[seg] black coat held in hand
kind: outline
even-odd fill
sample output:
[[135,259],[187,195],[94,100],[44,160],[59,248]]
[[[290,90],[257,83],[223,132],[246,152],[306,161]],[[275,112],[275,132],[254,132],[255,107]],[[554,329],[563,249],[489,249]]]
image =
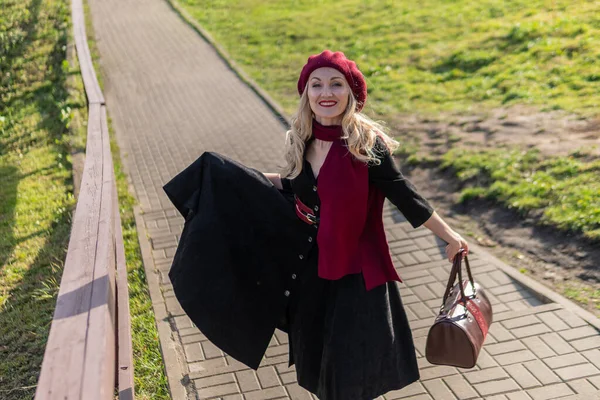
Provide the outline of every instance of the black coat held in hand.
[[[185,219],[185,224],[169,275],[176,296],[185,312],[207,338],[230,356],[254,369],[258,368],[276,327],[286,330],[285,325],[278,324],[284,317],[297,274],[305,267],[311,249],[315,246],[317,228],[300,220],[295,213],[293,194],[288,190],[279,190],[260,172],[217,153],[205,152],[193,163],[164,186],[165,192]],[[377,185],[391,202],[395,204],[414,227],[419,226],[430,217],[433,210],[398,170],[391,155],[387,152],[380,165],[369,166],[369,183]],[[315,204],[308,186],[304,199],[302,193],[296,193],[306,204]],[[297,179],[307,176],[302,173]]]

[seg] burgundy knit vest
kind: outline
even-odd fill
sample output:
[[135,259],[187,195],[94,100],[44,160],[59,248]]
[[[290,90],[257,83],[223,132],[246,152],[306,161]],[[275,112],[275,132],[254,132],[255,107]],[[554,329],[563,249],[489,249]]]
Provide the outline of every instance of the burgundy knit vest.
[[343,133],[341,125],[323,126],[313,119],[313,135],[316,139],[333,142],[319,173],[317,189],[321,204],[320,219],[317,241],[319,247],[318,270],[319,277],[331,280],[337,280],[348,274],[363,272],[367,291],[391,280],[402,281],[394,269],[385,235],[382,218],[382,210],[385,197],[381,191],[369,183],[368,165],[354,158],[347,148],[345,139],[341,139]]

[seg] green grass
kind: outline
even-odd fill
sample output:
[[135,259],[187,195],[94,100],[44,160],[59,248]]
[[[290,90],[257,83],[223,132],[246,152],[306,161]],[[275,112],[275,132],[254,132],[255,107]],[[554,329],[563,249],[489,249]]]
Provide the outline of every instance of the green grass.
[[532,104],[544,109],[563,109],[584,114],[595,114],[600,102],[600,3],[586,0],[485,0],[477,2],[465,0],[428,0],[418,1],[374,0],[301,0],[292,2],[283,0],[173,0],[179,3],[220,42],[239,65],[289,113],[293,112],[297,103],[296,83],[298,75],[308,56],[326,49],[341,50],[357,62],[367,79],[369,90],[366,112],[388,115],[398,112],[434,113],[441,110],[464,112],[518,103]]
[[[0,259],[0,398],[4,400],[31,399],[34,395],[57,295],[71,227],[71,215],[74,210],[71,152],[85,149],[87,106],[78,64],[70,65],[66,59],[66,46],[71,33],[69,1],[34,0],[26,2],[4,1],[0,14],[0,133]],[[146,286],[132,211],[133,198],[127,191],[126,179],[121,171],[117,149],[113,148],[115,159],[127,262],[132,322],[136,394],[139,399],[169,399],[151,304]]]
[[73,205],[71,165],[69,155],[69,126],[72,120],[72,110],[86,105],[81,98],[70,97],[66,88],[66,80],[71,71],[64,58],[68,32],[69,10],[67,1],[42,1],[24,2],[12,0],[4,2],[0,12],[0,161],[0,275],[0,399],[11,400],[33,398],[54,308],[71,224],[71,214]]
[[563,293],[566,297],[581,303],[588,305],[589,309],[590,308],[596,309],[597,313],[600,311],[600,289],[597,288],[580,286],[573,283],[566,283],[562,285]]
[[517,149],[509,150],[505,149],[473,151],[455,148],[442,156],[441,168],[452,168],[458,179],[468,184],[461,194],[462,202],[471,198],[488,198],[499,202],[524,214],[529,213],[539,213],[540,222],[579,233],[592,240],[600,240],[600,160],[587,161],[576,157],[577,153],[568,157],[544,157],[536,150],[525,151]]

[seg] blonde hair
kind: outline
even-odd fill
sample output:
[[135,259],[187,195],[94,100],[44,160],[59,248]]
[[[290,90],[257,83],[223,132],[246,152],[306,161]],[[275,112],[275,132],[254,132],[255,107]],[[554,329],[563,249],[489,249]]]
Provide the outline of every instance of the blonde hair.
[[[356,159],[364,162],[379,165],[381,161],[378,157],[374,148],[376,137],[380,136],[389,151],[392,152],[399,147],[399,143],[385,133],[383,125],[356,111],[357,100],[350,91],[348,104],[344,112],[341,123],[343,132],[342,138],[346,140],[348,150]],[[291,129],[286,132],[284,157],[286,164],[281,171],[281,177],[295,178],[301,173],[303,166],[303,161],[306,143],[312,138],[312,124],[313,114],[308,97],[308,88],[305,89],[300,99],[298,110],[291,118]]]

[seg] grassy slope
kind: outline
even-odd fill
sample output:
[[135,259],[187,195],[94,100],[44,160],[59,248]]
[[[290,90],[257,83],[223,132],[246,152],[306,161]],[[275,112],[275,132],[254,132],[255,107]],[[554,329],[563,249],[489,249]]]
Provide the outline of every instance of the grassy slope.
[[349,57],[356,60],[367,78],[370,96],[366,111],[385,114],[403,111],[424,113],[440,110],[467,110],[519,102],[592,114],[600,102],[600,49],[596,44],[600,39],[600,6],[598,2],[579,0],[484,0],[477,2],[465,0],[428,0],[418,1],[372,0],[304,0],[292,2],[281,0],[248,0],[241,2],[226,0],[177,0],[224,46],[240,65],[288,111],[292,112],[296,103],[295,83],[300,69],[309,55],[327,48],[343,50]]
[[[66,46],[71,30],[69,1],[42,1],[20,2],[4,1],[0,16],[0,42],[0,129],[0,265],[0,398],[10,400],[33,398],[58,290],[71,224],[71,215],[74,205],[70,152],[85,149],[87,106],[77,63],[70,66],[66,60]],[[132,317],[137,394],[139,399],[168,399],[167,389],[150,300],[147,292],[132,213],[132,198],[127,192],[126,180],[116,159],[117,172],[128,268]]]
[[68,2],[36,1],[29,3],[14,1],[4,2],[0,16],[0,32],[8,32],[0,37],[0,162],[0,306],[0,398],[9,400],[33,397],[53,311],[70,229],[71,210],[73,205],[71,169],[68,153],[69,129],[72,109],[85,106],[84,100],[69,97],[65,84],[70,69],[65,60],[69,13]]

